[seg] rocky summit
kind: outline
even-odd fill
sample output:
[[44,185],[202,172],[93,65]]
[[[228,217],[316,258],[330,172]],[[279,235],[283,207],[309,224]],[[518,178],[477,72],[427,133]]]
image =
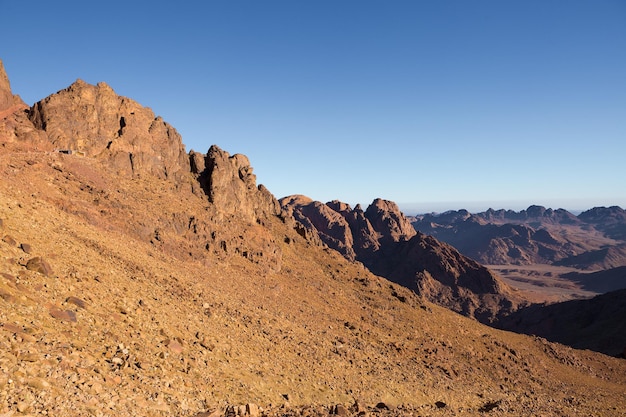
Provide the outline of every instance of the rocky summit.
[[518,295],[493,272],[469,258],[461,254],[454,248],[432,237],[416,232],[409,220],[399,209],[396,203],[376,198],[364,212],[358,204],[353,210],[348,204],[333,200],[325,204],[299,195],[282,198],[280,202],[285,210],[313,233],[318,235],[320,240],[343,255],[349,260],[362,262],[370,271],[413,290],[425,299],[486,323],[491,323],[500,315],[506,315],[524,304],[524,300]]
[[[0,416],[209,416],[213,417],[312,416],[621,416],[626,408],[626,360],[491,328],[430,302],[428,298],[376,274],[332,249],[308,225],[314,222],[280,206],[270,191],[257,184],[249,159],[212,146],[205,153],[185,152],[174,128],[132,100],[117,96],[109,86],[78,83],[30,107],[14,96],[7,81],[0,81],[4,102],[0,122]],[[393,206],[386,203],[349,218],[355,224],[369,224],[376,233],[351,236],[374,254],[390,242],[420,244],[399,218],[386,212]],[[338,214],[336,240],[348,235]],[[333,204],[333,213],[349,209]]]

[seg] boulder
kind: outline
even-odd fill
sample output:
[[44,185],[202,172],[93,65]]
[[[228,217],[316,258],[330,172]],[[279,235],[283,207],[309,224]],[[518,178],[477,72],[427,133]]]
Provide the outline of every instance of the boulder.
[[26,264],[26,269],[33,271],[38,272],[46,276],[49,276],[53,274],[53,270],[46,260],[40,257],[34,257],[29,260]]

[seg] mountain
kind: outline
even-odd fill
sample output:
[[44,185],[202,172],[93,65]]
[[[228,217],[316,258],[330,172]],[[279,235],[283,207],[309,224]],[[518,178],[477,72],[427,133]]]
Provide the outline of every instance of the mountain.
[[597,207],[583,212],[577,217],[586,223],[593,225],[597,229],[601,231],[606,235],[614,239],[626,241],[626,210],[623,209],[617,206],[613,206],[609,207]]
[[495,326],[507,330],[544,337],[552,341],[566,344],[578,349],[590,349],[614,356],[626,357],[626,301],[626,289],[606,293],[587,300],[574,300],[548,305],[533,305],[529,306],[501,319]]
[[626,258],[621,247],[626,243],[623,239],[622,229],[626,228],[626,217],[623,210],[618,207],[593,209],[576,216],[562,209],[554,210],[538,206],[531,206],[526,210],[516,212],[509,210],[494,210],[490,209],[485,212],[472,214],[464,210],[418,216],[412,224],[419,231],[433,236],[455,247],[464,254],[482,263],[489,265],[523,265],[542,264],[569,265],[588,270],[613,268],[626,265]]
[[[625,407],[626,361],[594,352],[575,350],[546,340],[493,329],[424,300],[410,290],[378,276],[331,249],[280,206],[272,194],[257,182],[247,157],[230,154],[216,146],[180,157],[181,139],[163,120],[136,106],[138,121],[125,112],[130,101],[110,94],[109,87],[78,82],[49,110],[44,100],[30,107],[19,103],[7,82],[1,82],[0,122],[0,415],[115,416],[223,416],[228,417],[358,415],[525,415],[618,416]],[[383,212],[379,224],[389,221],[389,234],[377,241],[412,239]],[[79,101],[88,109],[80,114]]]
[[486,323],[492,322],[498,314],[507,314],[517,308],[524,300],[488,269],[469,258],[460,254],[455,248],[432,237],[417,232],[395,203],[381,199],[375,199],[364,212],[359,204],[353,210],[348,204],[333,200],[325,204],[298,195],[283,198],[279,201],[285,210],[331,248],[336,250],[348,259],[360,261],[372,272],[413,290],[425,299]]

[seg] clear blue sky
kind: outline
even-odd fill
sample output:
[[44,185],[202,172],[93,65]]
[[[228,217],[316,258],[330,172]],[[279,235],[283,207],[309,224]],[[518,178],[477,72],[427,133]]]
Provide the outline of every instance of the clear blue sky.
[[211,144],[249,157],[258,179],[278,197],[298,193],[324,202],[334,199],[367,206],[376,196],[398,202],[407,213],[453,209],[524,208],[531,204],[578,209],[602,205],[626,205],[626,0],[424,1],[190,1],[24,2],[0,0],[0,54],[15,92],[30,104],[69,85],[78,78],[94,84],[104,80],[118,93],[151,108],[180,131],[187,149],[205,152]]

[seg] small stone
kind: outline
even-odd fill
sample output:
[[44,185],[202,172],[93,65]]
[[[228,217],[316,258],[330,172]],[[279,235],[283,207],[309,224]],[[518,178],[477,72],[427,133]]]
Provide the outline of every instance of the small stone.
[[30,406],[29,404],[23,401],[19,401],[17,404],[17,408],[18,412],[23,413],[27,412],[29,410]]
[[39,378],[33,378],[28,381],[28,385],[33,388],[37,389],[42,390],[46,389],[50,387],[49,383],[43,379]]
[[259,417],[260,413],[259,408],[256,404],[250,403],[249,402],[246,406],[246,410],[247,414],[251,417]]
[[31,245],[27,243],[22,243],[21,242],[20,247],[24,253],[30,254],[32,250]]
[[66,300],[67,303],[70,303],[75,305],[83,309],[85,309],[86,303],[81,299],[73,296],[69,296]]
[[36,353],[32,352],[28,352],[22,355],[21,355],[20,359],[23,361],[30,362],[37,362],[39,359],[39,355]]
[[444,408],[448,405],[446,403],[441,401],[437,401],[436,403],[435,401],[435,405],[436,407],[442,409],[440,408]]
[[5,235],[1,240],[11,246],[16,246],[17,243],[14,238],[9,235]]
[[27,262],[26,267],[29,270],[33,271],[38,272],[46,276],[52,275],[53,271],[49,264],[43,258],[39,257],[34,257]]
[[388,410],[390,409],[388,405],[387,404],[383,402],[378,402],[380,403],[376,404],[375,408],[380,409],[384,409]]
[[333,414],[343,417],[351,415],[350,414],[348,410],[345,406],[341,404],[334,405]]
[[168,347],[172,352],[180,354],[183,352],[183,346],[177,341],[173,339],[169,339],[171,340],[166,341],[166,343]]
[[70,310],[61,310],[55,307],[51,307],[49,311],[51,316],[59,320],[66,321],[75,322],[77,321],[76,314],[76,313]]

